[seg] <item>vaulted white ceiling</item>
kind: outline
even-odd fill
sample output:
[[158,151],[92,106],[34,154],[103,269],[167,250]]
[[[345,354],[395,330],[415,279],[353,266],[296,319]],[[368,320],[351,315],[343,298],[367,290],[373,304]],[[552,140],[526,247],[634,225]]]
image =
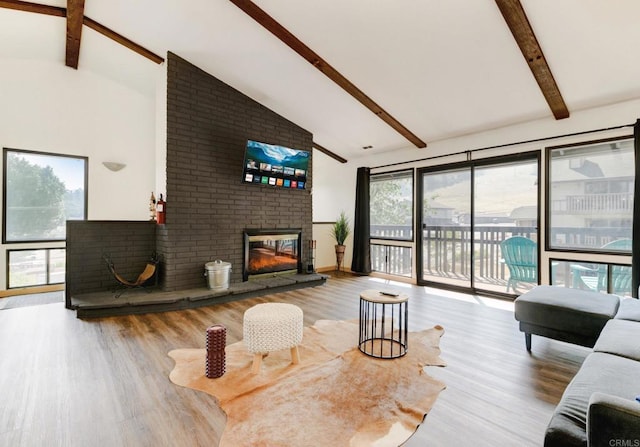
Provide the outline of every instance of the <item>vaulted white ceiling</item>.
[[[253,0],[258,5],[425,143],[552,116],[554,117],[494,0],[395,0]],[[368,154],[415,146],[228,0],[86,0],[83,14],[162,57],[170,50],[314,134],[314,142],[346,158],[363,155],[363,146],[373,146]],[[570,113],[640,97],[640,63],[638,56],[640,2],[633,0],[520,0]],[[65,64],[66,19],[62,18],[0,8],[0,58],[50,60]],[[91,71],[130,86],[146,95],[153,96],[160,66],[86,27],[83,27],[78,69]],[[64,0],[38,2],[66,8]]]

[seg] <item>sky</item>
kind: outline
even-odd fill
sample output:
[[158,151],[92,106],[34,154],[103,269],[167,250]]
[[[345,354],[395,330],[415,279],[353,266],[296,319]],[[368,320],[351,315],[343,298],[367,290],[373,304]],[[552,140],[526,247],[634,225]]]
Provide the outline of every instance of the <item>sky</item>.
[[52,156],[44,154],[26,153],[20,153],[21,157],[33,164],[43,167],[50,166],[58,178],[63,181],[67,190],[83,189],[85,185],[85,159],[81,158],[75,158],[60,156]]

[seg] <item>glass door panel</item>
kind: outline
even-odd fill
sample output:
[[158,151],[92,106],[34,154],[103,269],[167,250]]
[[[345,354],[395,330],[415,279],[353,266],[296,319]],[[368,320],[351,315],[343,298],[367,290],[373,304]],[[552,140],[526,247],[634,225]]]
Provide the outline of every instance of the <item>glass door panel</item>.
[[[516,162],[479,166],[474,168],[473,182],[474,240],[473,247],[473,288],[494,292],[522,293],[538,283],[538,234],[538,164],[536,159]],[[501,243],[508,239],[513,244],[511,249]]]
[[422,251],[421,280],[430,281],[462,287],[471,287],[471,241],[470,236],[471,196],[470,192],[471,182],[471,168],[422,173],[422,201],[420,205],[422,229],[421,241],[422,245]]

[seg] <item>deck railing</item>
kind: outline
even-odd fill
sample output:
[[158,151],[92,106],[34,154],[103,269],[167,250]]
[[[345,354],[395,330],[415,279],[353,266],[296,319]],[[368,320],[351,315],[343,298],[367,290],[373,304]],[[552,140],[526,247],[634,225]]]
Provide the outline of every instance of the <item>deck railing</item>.
[[583,214],[606,213],[628,213],[630,216],[633,211],[633,193],[610,193],[606,194],[593,194],[569,195],[559,200],[553,200],[552,205],[554,213],[559,214]]
[[[506,282],[509,272],[501,258],[500,242],[512,236],[523,236],[538,242],[537,228],[512,225],[475,225],[473,235],[469,225],[424,225],[422,233],[423,250],[422,255],[422,268],[424,274],[452,278],[471,278],[471,259],[473,259],[476,278],[477,281],[493,284]],[[554,228],[552,245],[559,248],[572,247],[579,241],[582,248],[599,248],[615,239],[628,237],[628,231],[619,229],[605,228],[568,228]],[[391,249],[384,245],[373,242],[371,253],[373,270],[409,276],[413,257],[411,248],[395,246],[392,241],[385,243],[397,248]],[[372,239],[381,238],[404,240],[411,240],[411,226],[371,226]],[[474,253],[471,255],[472,239]]]
[[[519,235],[537,241],[537,229],[533,227],[503,226],[475,226],[472,234],[470,226],[424,226],[423,231],[423,265],[424,273],[440,276],[471,278],[471,258],[474,263],[476,278],[491,278],[493,283],[496,279],[503,280],[508,279],[506,268],[502,261],[502,255],[500,249],[500,243],[509,237]],[[473,256],[471,256],[472,242],[473,239]]]

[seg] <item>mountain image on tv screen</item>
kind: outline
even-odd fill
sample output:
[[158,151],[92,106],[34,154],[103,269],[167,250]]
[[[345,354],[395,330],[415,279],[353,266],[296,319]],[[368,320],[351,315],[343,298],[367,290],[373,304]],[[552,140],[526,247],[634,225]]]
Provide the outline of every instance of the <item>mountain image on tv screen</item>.
[[280,188],[305,189],[310,156],[310,151],[294,149],[281,146],[248,140],[245,153],[243,182],[275,186]]

